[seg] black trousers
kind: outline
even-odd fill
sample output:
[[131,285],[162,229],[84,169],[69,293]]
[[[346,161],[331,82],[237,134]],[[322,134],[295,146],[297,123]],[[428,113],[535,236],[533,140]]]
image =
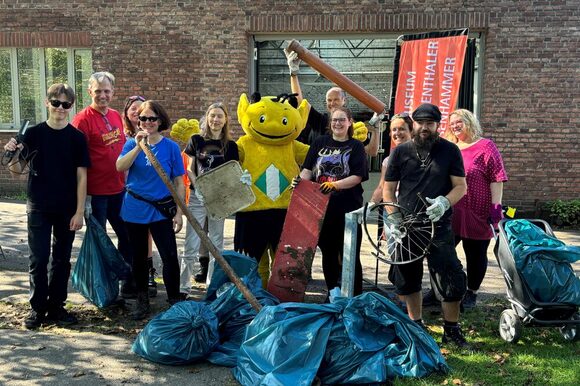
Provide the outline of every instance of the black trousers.
[[133,252],[133,273],[137,291],[145,293],[148,289],[148,281],[149,267],[147,262],[148,254],[148,233],[150,232],[160,255],[163,265],[163,278],[169,300],[179,298],[179,280],[180,272],[175,234],[173,231],[173,223],[171,219],[167,219],[147,224],[143,224],[126,222],[129,239]]
[[[27,214],[28,220],[28,240],[30,255],[29,260],[30,302],[32,309],[40,313],[44,313],[49,310],[55,310],[63,306],[67,297],[67,289],[71,266],[70,262],[72,246],[76,232],[70,230],[70,221],[73,214],[51,213],[32,211]],[[48,265],[51,253],[51,234],[52,236],[52,259],[49,272]]]
[[[326,285],[329,291],[336,287],[342,274],[342,262],[344,242],[345,218],[345,212],[332,210],[329,205],[330,210],[327,210],[319,237],[318,245],[322,253],[322,264]],[[362,228],[358,224],[357,229],[356,264],[355,271],[354,296],[358,295],[362,293],[362,267],[360,259],[360,251],[362,240]]]
[[486,273],[488,265],[487,250],[491,240],[485,240],[463,239],[458,236],[455,236],[455,243],[456,247],[461,241],[466,258],[467,286],[468,289],[476,291],[480,288]]

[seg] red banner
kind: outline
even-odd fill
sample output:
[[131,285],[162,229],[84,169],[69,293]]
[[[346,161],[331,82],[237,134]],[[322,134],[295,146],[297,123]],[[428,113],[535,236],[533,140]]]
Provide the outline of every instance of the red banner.
[[442,118],[439,133],[443,132],[448,125],[448,116],[455,108],[461,80],[467,40],[467,35],[449,37],[424,39],[407,41],[402,43],[399,65],[399,71],[395,102],[395,113],[405,112],[410,113],[422,103],[430,103],[438,106],[442,114]]

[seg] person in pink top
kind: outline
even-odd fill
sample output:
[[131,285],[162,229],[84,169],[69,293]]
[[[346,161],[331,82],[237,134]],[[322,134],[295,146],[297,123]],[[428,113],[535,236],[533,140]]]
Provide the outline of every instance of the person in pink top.
[[[116,234],[118,239],[118,249],[127,263],[132,264],[132,253],[125,224],[120,216],[125,187],[125,177],[123,172],[116,171],[116,162],[127,139],[123,131],[123,121],[119,112],[109,107],[113,98],[115,78],[110,72],[96,72],[90,76],[88,83],[88,92],[92,100],[91,104],[76,114],[71,124],[85,134],[88,146],[91,163],[91,167],[87,170],[87,199],[90,203],[91,213],[104,229],[108,220]],[[126,280],[121,289],[121,295],[127,299],[135,296],[132,280]]]
[[453,207],[452,228],[455,235],[456,245],[461,242],[466,256],[468,284],[466,294],[463,301],[463,307],[467,310],[476,306],[477,292],[485,276],[488,262],[487,257],[487,250],[493,235],[490,223],[497,229],[497,223],[502,219],[502,203],[503,183],[508,180],[501,156],[493,141],[482,137],[482,131],[478,120],[470,111],[463,109],[457,109],[450,114],[449,125],[444,137],[456,144],[460,149],[463,159],[465,169],[467,185],[467,194]]

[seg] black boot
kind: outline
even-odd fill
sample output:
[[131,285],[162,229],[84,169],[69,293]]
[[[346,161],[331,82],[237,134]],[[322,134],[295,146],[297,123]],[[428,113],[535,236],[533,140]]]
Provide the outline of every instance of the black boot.
[[137,292],[137,300],[136,307],[134,311],[131,316],[133,320],[141,320],[148,316],[150,312],[150,308],[148,292]]
[[130,280],[125,280],[121,281],[121,287],[120,294],[123,299],[135,299],[136,297],[136,289],[134,283],[132,279],[128,279]]
[[149,297],[156,297],[157,295],[157,284],[155,280],[156,275],[156,271],[154,267],[153,266],[153,259],[152,257],[148,257],[147,261],[149,269],[148,287]]
[[195,282],[200,283],[205,283],[207,278],[208,271],[209,257],[199,257],[200,268],[198,272],[194,277]]

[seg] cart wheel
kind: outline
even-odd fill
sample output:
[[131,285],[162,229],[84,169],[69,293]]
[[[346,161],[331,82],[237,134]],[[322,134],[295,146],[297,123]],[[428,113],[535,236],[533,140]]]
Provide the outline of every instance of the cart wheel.
[[522,329],[522,325],[520,320],[517,314],[514,310],[510,309],[505,309],[502,313],[500,317],[499,328],[500,335],[506,342],[511,343],[516,343],[520,338]]
[[[561,334],[564,338],[566,340],[572,342],[577,341],[580,337],[579,330],[578,332],[579,326],[578,324],[571,324],[563,327],[559,328]],[[580,315],[577,313],[572,316],[571,320],[580,320]]]
[[[380,203],[369,206],[368,203],[365,207],[363,217],[363,227],[369,241],[376,251],[375,254],[378,259],[390,264],[407,264],[424,258],[428,252],[433,240],[435,228],[434,223],[426,216],[424,206],[416,211],[412,212],[394,203]],[[402,221],[399,225],[396,232],[389,232],[388,228],[376,235],[375,223],[376,225],[380,219],[384,221],[390,216],[392,216],[392,212],[400,212],[402,216]]]

